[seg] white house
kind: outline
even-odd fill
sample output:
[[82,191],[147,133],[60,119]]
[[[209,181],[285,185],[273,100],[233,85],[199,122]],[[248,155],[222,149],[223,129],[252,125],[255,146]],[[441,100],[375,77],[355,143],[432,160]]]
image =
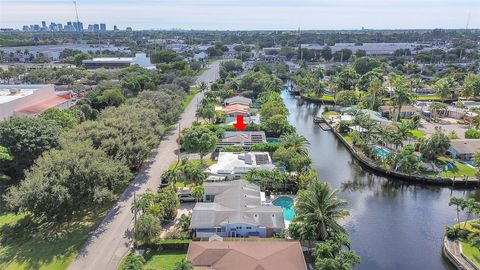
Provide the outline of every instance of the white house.
[[230,152],[220,152],[219,154],[217,163],[210,166],[206,171],[209,175],[207,180],[225,180],[240,179],[241,175],[246,174],[250,169],[255,169],[274,170],[275,166],[272,162],[272,160],[268,152],[244,152],[240,153]]
[[196,238],[208,238],[215,235],[223,237],[272,237],[273,234],[281,232],[285,225],[282,208],[277,206],[270,206],[262,205],[262,195],[259,186],[248,182],[244,180],[234,180],[236,181],[208,183],[204,184],[205,189],[204,202],[196,204],[193,210],[190,226]]

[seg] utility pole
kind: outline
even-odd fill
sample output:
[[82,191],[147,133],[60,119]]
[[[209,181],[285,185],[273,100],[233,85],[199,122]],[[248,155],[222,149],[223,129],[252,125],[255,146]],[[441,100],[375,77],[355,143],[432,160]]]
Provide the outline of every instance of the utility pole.
[[180,162],[180,137],[181,127],[179,122],[178,127],[178,131],[177,146],[177,166]]
[[133,194],[134,196],[134,226],[132,232],[133,230],[133,235],[132,235],[134,240],[133,243],[135,249],[136,246],[136,241],[134,236],[137,220],[137,209],[136,204],[137,206],[136,199],[136,194],[135,190]]

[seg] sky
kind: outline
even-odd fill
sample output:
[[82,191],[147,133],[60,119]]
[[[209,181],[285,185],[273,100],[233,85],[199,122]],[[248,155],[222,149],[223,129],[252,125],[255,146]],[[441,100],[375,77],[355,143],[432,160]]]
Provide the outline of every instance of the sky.
[[[138,0],[77,0],[79,19],[86,25],[96,23],[107,23],[107,29],[112,29],[114,24],[122,29],[131,25],[135,30],[146,29],[156,29],[239,30],[294,30],[300,28],[306,30],[325,30],[358,29],[364,28],[369,29],[428,29],[437,28],[454,29],[465,28],[468,20],[470,29],[480,29],[480,0],[283,0]],[[67,21],[76,21],[73,2],[61,0],[0,0],[0,28],[20,28],[24,25],[39,24],[43,21],[52,21],[63,24]]]

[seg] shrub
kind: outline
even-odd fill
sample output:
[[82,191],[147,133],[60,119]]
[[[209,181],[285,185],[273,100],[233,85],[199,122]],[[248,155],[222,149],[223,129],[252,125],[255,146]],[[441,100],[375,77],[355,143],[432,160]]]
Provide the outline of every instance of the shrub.
[[251,151],[255,151],[270,152],[274,152],[280,147],[281,143],[277,142],[266,142],[268,143],[263,143],[255,144],[251,146]]
[[186,239],[170,239],[166,240],[156,240],[149,244],[145,244],[141,246],[144,248],[149,248],[155,250],[187,250],[190,242],[190,240]]
[[130,253],[126,258],[121,268],[123,270],[142,270],[146,261],[144,257],[136,253]]
[[465,132],[465,138],[470,139],[476,139],[480,138],[480,130],[470,129],[466,131]]
[[220,150],[220,152],[243,152],[243,147],[239,146],[223,146]]

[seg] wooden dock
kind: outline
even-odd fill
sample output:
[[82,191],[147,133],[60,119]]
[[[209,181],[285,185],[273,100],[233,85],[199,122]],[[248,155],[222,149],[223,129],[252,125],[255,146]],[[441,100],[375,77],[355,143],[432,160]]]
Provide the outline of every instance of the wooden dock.
[[321,123],[319,123],[320,128],[325,131],[327,131],[331,130],[331,128],[327,123],[323,122]]

